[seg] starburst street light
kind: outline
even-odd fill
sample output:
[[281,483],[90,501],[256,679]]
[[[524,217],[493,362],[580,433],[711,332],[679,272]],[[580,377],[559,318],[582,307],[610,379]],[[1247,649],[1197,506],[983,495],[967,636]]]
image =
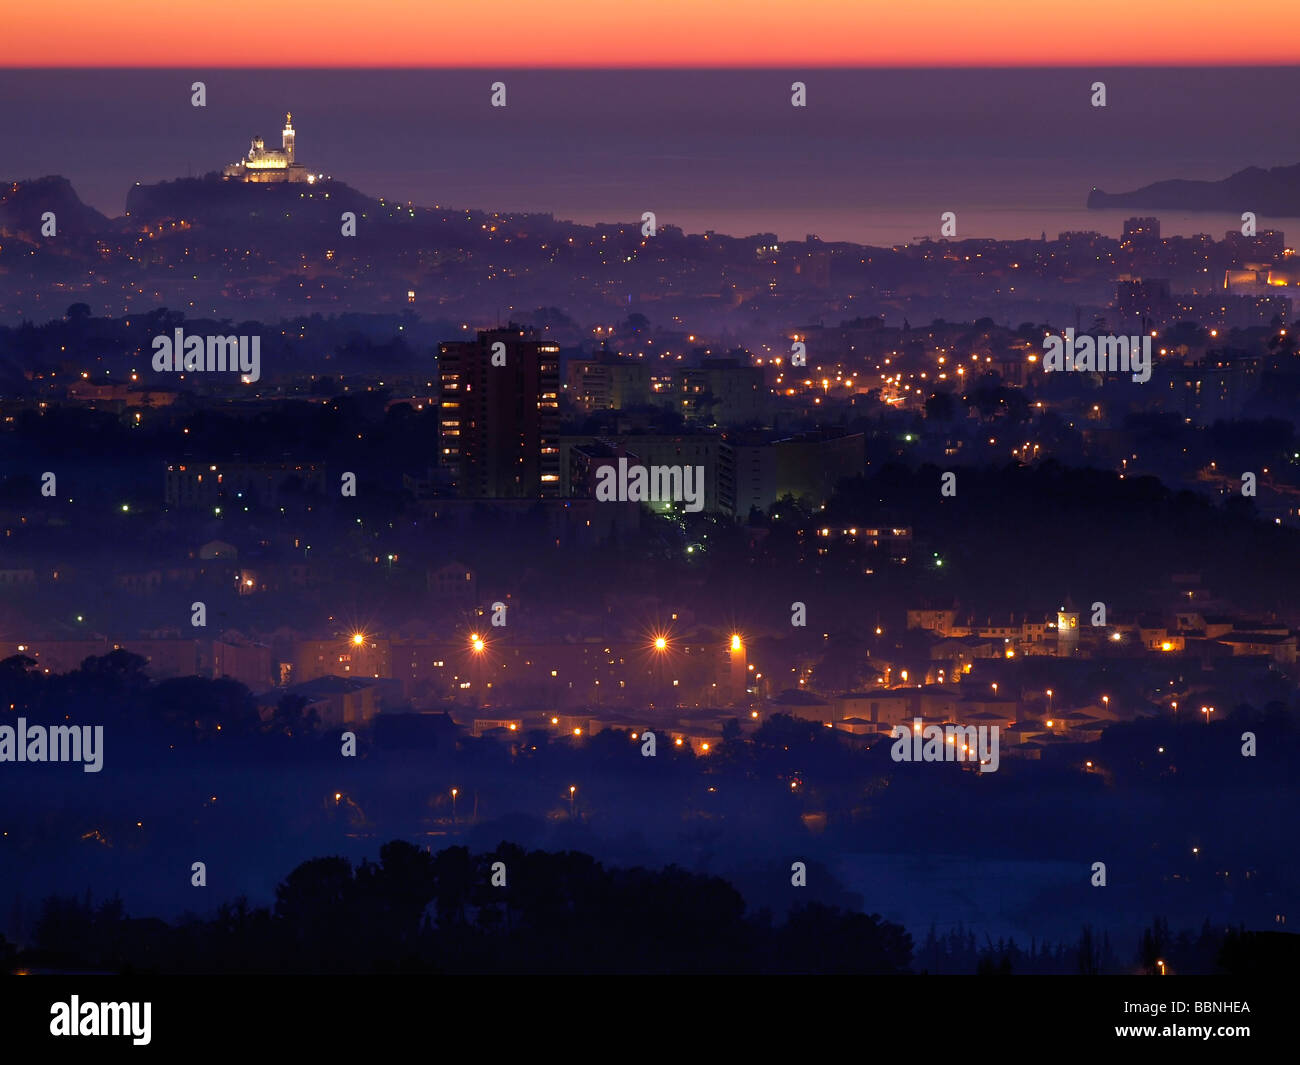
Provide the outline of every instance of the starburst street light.
[[471,634],[470,641],[472,650],[476,654],[481,654],[485,649],[485,641],[479,633],[476,632]]
[[653,645],[655,650],[661,652],[666,650],[667,646],[667,641],[665,637],[661,636],[654,637]]
[[352,644],[359,647],[364,645],[365,641],[365,635],[359,632],[353,634],[351,637]]

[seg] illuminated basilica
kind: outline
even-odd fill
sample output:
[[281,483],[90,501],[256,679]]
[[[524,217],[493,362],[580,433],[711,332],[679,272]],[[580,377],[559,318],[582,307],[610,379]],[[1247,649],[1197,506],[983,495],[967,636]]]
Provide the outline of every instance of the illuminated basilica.
[[287,113],[282,136],[282,149],[267,149],[261,136],[254,137],[245,159],[224,168],[223,174],[225,178],[253,182],[314,182],[318,175],[308,173],[303,165],[295,161],[295,132],[292,126],[291,113]]

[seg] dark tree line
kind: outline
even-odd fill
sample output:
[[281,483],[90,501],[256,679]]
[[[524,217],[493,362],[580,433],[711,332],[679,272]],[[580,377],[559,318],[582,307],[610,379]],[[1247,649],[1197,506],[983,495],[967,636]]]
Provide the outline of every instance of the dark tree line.
[[933,925],[917,950],[913,968],[923,973],[997,975],[1161,975],[1162,962],[1165,975],[1232,975],[1255,976],[1289,973],[1300,958],[1300,936],[1246,930],[1240,927],[1216,927],[1207,919],[1197,931],[1186,929],[1172,933],[1165,918],[1155,918],[1128,951],[1113,943],[1108,933],[1085,924],[1077,941],[1054,943],[1032,939],[1026,947],[1013,939],[981,942],[973,931],[958,927],[940,935]]
[[913,943],[904,928],[875,916],[817,903],[798,905],[779,926],[767,910],[747,914],[744,898],[726,881],[680,869],[607,868],[583,852],[528,851],[503,843],[491,854],[474,854],[460,846],[433,853],[401,840],[382,846],[377,863],[325,856],[301,864],[278,885],[273,907],[250,907],[245,899],[223,904],[209,917],[187,916],[174,922],[126,917],[119,901],[48,897],[31,945],[11,960],[29,967],[164,973],[503,973],[830,973],[903,974],[910,970]]

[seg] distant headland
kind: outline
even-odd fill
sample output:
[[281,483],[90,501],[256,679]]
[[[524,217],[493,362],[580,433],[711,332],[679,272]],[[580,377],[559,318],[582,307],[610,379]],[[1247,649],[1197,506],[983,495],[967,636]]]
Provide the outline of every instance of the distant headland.
[[1087,199],[1087,208],[1125,208],[1228,212],[1252,211],[1258,214],[1291,217],[1300,216],[1300,164],[1268,169],[1249,167],[1219,181],[1171,180],[1157,182],[1130,192],[1112,194],[1094,188]]

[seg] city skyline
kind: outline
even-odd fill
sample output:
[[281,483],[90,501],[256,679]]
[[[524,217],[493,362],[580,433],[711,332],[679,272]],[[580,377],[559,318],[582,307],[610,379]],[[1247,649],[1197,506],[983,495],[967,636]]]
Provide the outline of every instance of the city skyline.
[[[1034,1031],[1021,1015],[1110,1042],[1155,1019],[1118,1012],[1175,994],[1137,976],[1232,975],[1211,997],[1220,1036],[1266,1035],[1272,1022],[1250,982],[1295,970],[1300,867],[1290,839],[1300,741],[1300,166],[1281,103],[1300,96],[1298,16],[1268,0],[1257,33],[1202,2],[970,8],[945,0],[902,6],[653,3],[433,8],[388,4],[177,12],[146,0],[109,17],[78,4],[22,14],[13,38],[39,68],[0,68],[0,766],[0,972],[47,974],[50,989],[88,972],[133,974],[167,1048],[197,1027],[168,1001],[181,973],[222,974],[204,1008],[247,999],[252,975],[361,975],[860,974],[894,997],[914,974],[1106,975],[1084,986],[1037,978],[1006,1018],[1013,1048]],[[4,1008],[39,1039],[93,1036],[76,998]],[[983,1015],[1007,984],[970,980],[954,988]]]

